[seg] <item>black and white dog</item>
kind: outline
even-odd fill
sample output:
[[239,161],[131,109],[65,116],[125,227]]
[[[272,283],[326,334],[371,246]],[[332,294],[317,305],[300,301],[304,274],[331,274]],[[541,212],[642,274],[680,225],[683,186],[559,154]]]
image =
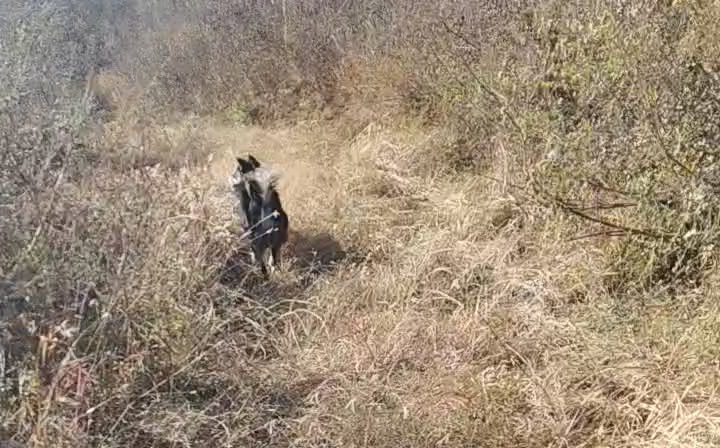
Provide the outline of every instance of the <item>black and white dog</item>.
[[261,165],[255,157],[249,155],[247,160],[237,157],[238,165],[231,178],[232,188],[240,203],[239,213],[244,222],[244,232],[243,237],[250,239],[252,251],[252,262],[259,261],[263,275],[267,278],[268,274],[268,267],[267,250],[270,249],[272,257],[271,270],[281,265],[281,247],[288,241],[289,219],[282,207],[277,188],[277,176],[269,169]]

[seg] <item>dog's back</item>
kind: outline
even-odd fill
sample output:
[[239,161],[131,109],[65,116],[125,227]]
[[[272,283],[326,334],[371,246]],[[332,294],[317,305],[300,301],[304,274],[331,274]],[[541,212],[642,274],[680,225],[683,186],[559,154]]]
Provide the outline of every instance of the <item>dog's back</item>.
[[283,208],[277,191],[274,184],[263,185],[250,177],[247,181],[247,205],[246,212],[253,236],[253,241],[257,247],[263,249],[271,247],[276,248],[287,242],[288,236],[289,219]]

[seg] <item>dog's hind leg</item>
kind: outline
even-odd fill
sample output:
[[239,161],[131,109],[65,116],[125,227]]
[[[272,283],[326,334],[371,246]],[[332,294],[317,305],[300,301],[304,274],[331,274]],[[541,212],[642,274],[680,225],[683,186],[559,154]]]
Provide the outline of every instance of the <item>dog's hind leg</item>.
[[261,257],[260,260],[260,264],[262,275],[267,279],[269,276],[268,265],[265,259],[265,257]]
[[263,276],[268,277],[267,261],[267,257],[266,250],[260,248],[256,246],[252,246],[252,260],[253,264],[259,263]]
[[273,266],[273,268],[280,269],[282,261],[281,260],[281,247],[279,246],[273,246],[271,250],[272,254]]
[[267,278],[269,277],[269,273],[275,272],[274,271],[274,267],[272,263],[270,263],[269,257],[270,253],[267,249],[263,249],[262,251],[261,262],[263,275]]
[[275,263],[274,256],[273,258],[271,250],[267,249],[266,248],[264,258],[265,262],[269,269],[270,273],[274,273],[276,268]]

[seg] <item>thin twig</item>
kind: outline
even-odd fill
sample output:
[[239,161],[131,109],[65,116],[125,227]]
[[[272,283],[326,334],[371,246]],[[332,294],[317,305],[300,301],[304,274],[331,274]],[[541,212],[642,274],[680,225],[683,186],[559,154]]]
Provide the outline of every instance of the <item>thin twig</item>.
[[[462,55],[458,58],[463,64],[473,79],[481,89],[487,93],[500,105],[501,113],[511,122],[518,132],[520,132],[523,141],[527,140],[524,130],[517,121],[514,116],[507,111],[508,103],[507,99],[501,94],[490,87],[483,81],[479,78],[470,64]],[[440,21],[447,32],[454,35],[453,32],[444,20]]]
[[[639,205],[636,203],[608,203],[606,204],[600,204],[589,206],[582,206],[578,205],[576,206],[572,206],[573,209],[581,211],[592,210],[609,210],[625,208],[637,207]],[[569,207],[571,205],[566,203]]]
[[593,222],[612,228],[629,233],[630,234],[643,236],[658,239],[662,239],[671,235],[661,234],[653,231],[626,226],[619,224],[600,218],[589,215],[574,208],[563,204],[561,200],[554,198],[554,202],[562,209],[574,215],[587,220]]
[[460,39],[468,45],[477,51],[481,51],[480,47],[474,42],[469,39],[462,33],[454,30],[449,26],[445,20],[443,20],[442,23],[447,32]]
[[625,231],[619,230],[607,230],[603,231],[595,232],[577,236],[566,240],[569,242],[598,237],[621,237],[627,234]]
[[46,208],[43,213],[39,223],[35,231],[31,240],[24,250],[13,260],[10,272],[14,272],[18,267],[23,259],[29,255],[34,249],[37,243],[55,202],[57,191],[64,177],[64,173],[67,166],[67,153],[52,189],[50,199]]
[[[649,120],[654,132],[654,135],[663,152],[668,160],[678,167],[688,175],[692,177],[696,177],[696,172],[681,162],[675,157],[671,153],[663,141],[658,124],[659,120],[656,112],[652,119]],[[678,150],[682,144],[678,135],[678,144],[677,142]]]
[[597,189],[612,193],[618,194],[618,195],[634,197],[634,193],[625,190],[621,190],[607,185],[603,183],[599,180],[591,179],[586,180],[589,185]]

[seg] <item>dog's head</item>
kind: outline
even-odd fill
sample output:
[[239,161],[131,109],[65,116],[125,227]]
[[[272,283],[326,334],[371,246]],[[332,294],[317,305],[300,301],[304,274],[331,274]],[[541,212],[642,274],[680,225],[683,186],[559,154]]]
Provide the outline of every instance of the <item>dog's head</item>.
[[278,174],[266,166],[262,166],[258,160],[253,156],[249,154],[248,160],[238,157],[237,160],[238,164],[230,180],[233,187],[238,188],[243,188],[249,192],[249,188],[255,191],[265,198],[268,190],[275,190],[279,179]]
[[252,155],[248,154],[248,160],[239,157],[237,158],[238,166],[242,174],[246,174],[253,171],[261,166],[260,162]]
[[242,184],[246,179],[247,175],[251,173],[261,166],[260,162],[252,155],[248,155],[248,161],[240,157],[236,158],[237,162],[237,166],[231,177],[231,185],[236,186]]

